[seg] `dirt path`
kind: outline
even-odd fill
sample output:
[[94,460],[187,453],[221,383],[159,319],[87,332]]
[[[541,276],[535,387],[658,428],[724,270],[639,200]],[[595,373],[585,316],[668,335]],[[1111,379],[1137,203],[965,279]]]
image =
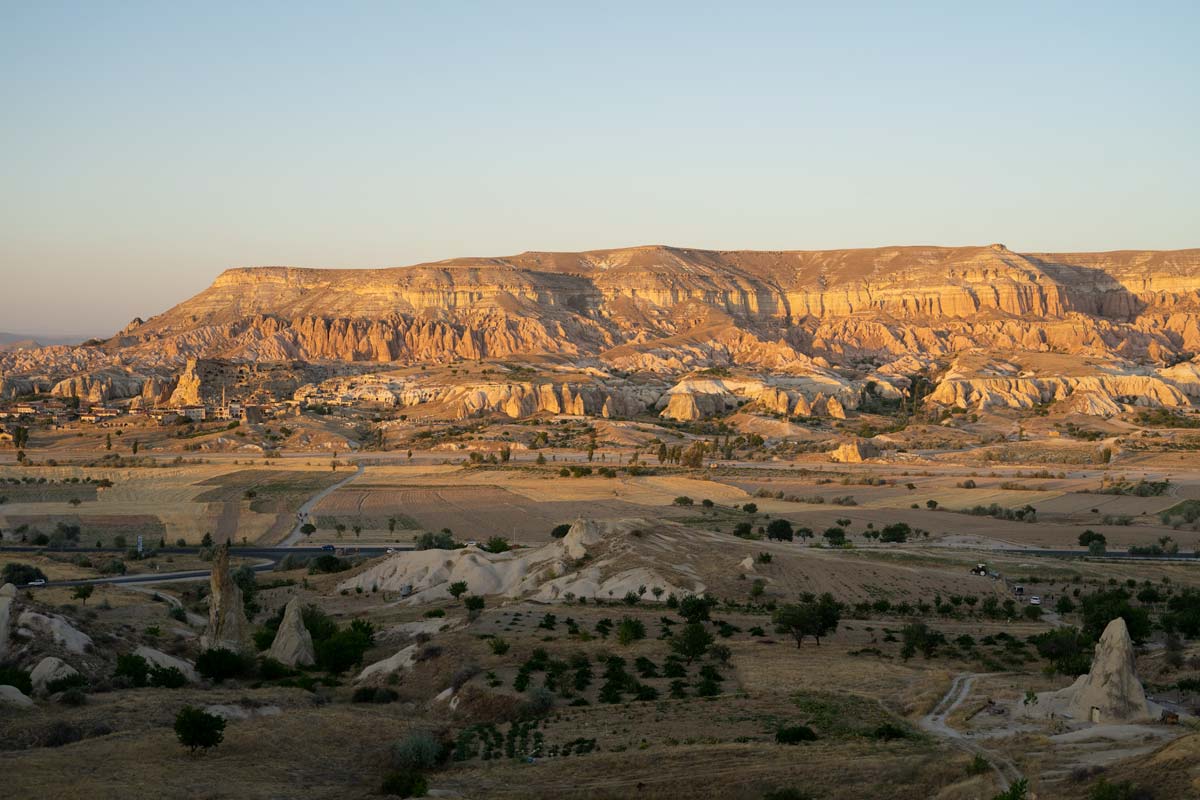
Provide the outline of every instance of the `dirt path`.
[[980,745],[965,734],[949,725],[947,719],[969,696],[976,679],[986,675],[975,673],[961,673],[954,678],[948,691],[936,705],[932,711],[920,720],[919,727],[949,741],[956,746],[988,760],[1000,781],[1002,790],[1007,788],[1022,777],[1021,772],[1011,760],[1000,754],[989,750]]
[[297,511],[296,523],[291,532],[279,545],[288,547],[294,546],[305,538],[301,529],[315,506],[328,495],[359,477],[364,473],[365,468],[364,464],[358,464],[355,472],[342,480],[323,489],[307,500]]

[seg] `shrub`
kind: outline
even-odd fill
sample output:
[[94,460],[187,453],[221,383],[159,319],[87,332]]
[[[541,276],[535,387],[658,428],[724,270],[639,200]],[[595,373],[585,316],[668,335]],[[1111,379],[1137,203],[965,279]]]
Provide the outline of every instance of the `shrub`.
[[413,771],[431,768],[436,765],[441,755],[442,747],[438,740],[430,733],[425,731],[416,731],[393,743],[391,757],[393,767],[399,771]]
[[424,776],[411,770],[396,770],[387,774],[380,789],[383,794],[404,797],[424,797],[428,792],[427,782]]
[[25,695],[30,695],[32,691],[32,686],[30,673],[15,667],[0,666],[0,685],[11,685],[18,689]]
[[441,549],[456,549],[456,545],[451,534],[447,531],[443,531],[438,533],[426,532],[419,534],[415,541],[415,546],[417,550]]
[[510,648],[509,642],[499,637],[495,637],[489,640],[489,645],[493,654],[498,655],[504,655]]
[[19,586],[37,580],[46,580],[45,574],[36,566],[13,562],[5,565],[0,575],[0,584],[9,583]]
[[150,685],[162,688],[180,688],[186,685],[187,681],[186,677],[181,670],[173,666],[152,666],[150,672],[149,679]]
[[352,702],[357,703],[369,703],[384,704],[394,702],[400,697],[397,692],[389,688],[383,687],[371,687],[363,686],[357,688],[352,695]]
[[370,623],[363,620],[355,620],[346,628],[340,630],[319,642],[313,641],[317,665],[333,674],[340,674],[353,666],[360,664],[366,651],[373,644],[374,628]]
[[617,627],[617,638],[619,643],[623,645],[628,645],[635,641],[644,639],[646,635],[645,625],[640,620],[629,617],[623,617]]
[[483,548],[489,552],[494,553],[502,553],[510,550],[510,546],[508,542],[504,537],[495,536],[488,539]]
[[818,738],[816,733],[809,727],[802,725],[796,725],[794,726],[783,726],[776,730],[775,739],[778,744],[782,744],[793,745],[808,741],[814,741]]
[[118,655],[114,677],[123,677],[128,679],[134,686],[141,687],[147,684],[151,665],[142,656],[132,653]]
[[174,725],[174,729],[180,743],[194,754],[198,750],[207,750],[220,744],[223,740],[223,733],[226,723],[225,719],[189,705],[182,708],[177,714]]
[[793,527],[790,521],[782,518],[775,518],[767,525],[767,533],[768,539],[784,541],[793,541],[794,537]]
[[570,524],[564,523],[554,527],[551,532],[552,537],[558,539],[564,538],[570,530],[571,526]]
[[202,652],[197,659],[196,664],[197,672],[215,683],[223,682],[224,680],[241,676],[249,672],[251,666],[249,661],[238,653],[225,648],[211,648]]

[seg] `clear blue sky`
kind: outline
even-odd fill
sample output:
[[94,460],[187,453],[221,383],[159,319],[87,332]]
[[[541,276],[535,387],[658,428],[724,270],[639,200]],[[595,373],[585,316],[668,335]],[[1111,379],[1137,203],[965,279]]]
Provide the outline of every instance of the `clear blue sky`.
[[459,256],[661,243],[714,248],[797,249],[905,244],[1004,244],[1019,250],[1200,247],[1200,7],[1199,3],[775,3],[238,3],[221,10],[209,3],[0,2],[0,330],[110,333],[136,315],[151,316],[204,287],[224,268],[235,265],[388,266]]

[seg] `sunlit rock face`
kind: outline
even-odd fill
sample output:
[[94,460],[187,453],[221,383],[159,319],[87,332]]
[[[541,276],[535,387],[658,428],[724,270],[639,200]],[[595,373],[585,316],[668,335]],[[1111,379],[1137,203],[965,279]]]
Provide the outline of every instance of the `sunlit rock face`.
[[[508,257],[459,259],[407,267],[355,271],[262,266],[227,270],[207,289],[155,318],[136,320],[106,342],[0,352],[0,395],[11,397],[39,390],[99,402],[137,398],[144,404],[186,405],[252,389],[281,397],[323,380],[363,370],[481,360],[536,358],[602,372],[654,376],[663,384],[651,398],[616,382],[530,381],[456,388],[452,415],[566,413],[618,416],[650,410],[678,420],[701,419],[743,399],[770,413],[842,417],[853,410],[863,381],[835,370],[877,370],[876,383],[892,364],[957,374],[939,384],[933,403],[946,406],[1024,408],[1081,394],[1080,407],[1108,413],[1132,404],[1182,407],[1200,393],[1196,367],[1186,364],[1200,349],[1200,250],[1057,254],[1018,254],[1000,245],[961,248],[911,247],[824,251],[711,251],[655,246],[573,253],[525,253]],[[978,375],[953,367],[956,360],[971,353],[1070,355],[1106,362],[1092,374]],[[714,368],[811,379],[809,389],[766,381],[759,392],[668,391],[679,376]],[[884,390],[903,392],[902,380]]]

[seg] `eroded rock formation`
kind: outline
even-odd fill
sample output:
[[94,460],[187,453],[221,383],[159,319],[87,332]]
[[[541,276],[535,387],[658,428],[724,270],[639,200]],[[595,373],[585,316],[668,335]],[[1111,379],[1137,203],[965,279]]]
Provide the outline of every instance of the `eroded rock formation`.
[[[1087,413],[1113,413],[1137,405],[1187,407],[1200,393],[1199,367],[1186,361],[1200,351],[1200,250],[1054,254],[1023,254],[992,245],[960,248],[916,247],[790,252],[714,251],[653,246],[577,253],[525,253],[511,257],[464,259],[380,270],[333,270],[269,267],[228,270],[203,292],[162,314],[132,323],[105,343],[0,351],[0,397],[47,390],[97,401],[139,397],[141,402],[183,404],[264,394],[278,397],[331,377],[380,365],[417,365],[532,356],[563,364],[670,378],[713,367],[855,384],[810,391],[777,385],[747,398],[769,413],[842,417],[854,409],[864,372],[887,393],[904,391],[904,372],[946,365],[969,353],[1057,355],[1094,359],[1091,374],[1045,370],[987,375],[952,368],[929,402],[941,406],[1027,408],[1087,394],[1078,406]],[[727,392],[675,392],[650,398],[624,387],[561,381],[480,381],[444,398],[448,416],[491,413],[514,417],[545,413],[627,416],[655,407],[669,418],[690,421],[728,407]]]
[[216,546],[210,580],[209,622],[201,641],[202,647],[211,649],[222,648],[240,652],[248,648],[251,639],[249,625],[245,612],[242,592],[233,579],[229,564],[229,542]]
[[315,654],[311,636],[304,624],[302,616],[302,608],[299,598],[293,598],[287,604],[282,621],[268,653],[270,657],[289,666],[309,666],[315,663]]

